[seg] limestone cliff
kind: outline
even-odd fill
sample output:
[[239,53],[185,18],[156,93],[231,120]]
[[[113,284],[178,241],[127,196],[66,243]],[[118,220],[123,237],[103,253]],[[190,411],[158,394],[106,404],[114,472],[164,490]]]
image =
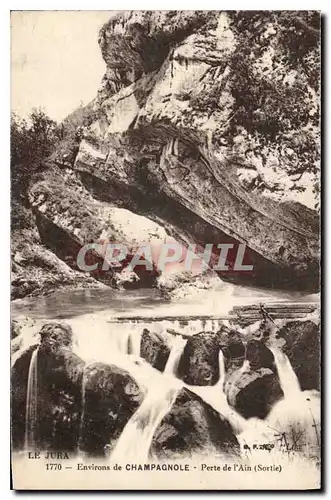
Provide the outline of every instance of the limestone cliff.
[[[282,44],[285,23],[296,27],[295,33],[316,45],[317,29],[307,30],[307,22],[292,14],[285,20],[275,13],[257,18],[253,12],[249,22],[236,13],[209,11],[141,11],[121,13],[111,19],[100,31],[99,44],[107,69],[98,95],[88,108],[89,120],[74,130],[74,140],[64,141],[50,159],[53,171],[34,183],[30,190],[30,201],[36,215],[39,231],[47,246],[59,254],[59,239],[47,240],[46,235],[58,228],[67,235],[59,257],[65,261],[70,242],[80,245],[101,235],[118,240],[121,236],[112,226],[113,207],[117,207],[148,218],[163,227],[167,234],[186,244],[247,243],[248,260],[255,267],[252,273],[220,273],[222,279],[254,285],[315,291],[318,287],[318,259],[319,245],[317,212],[301,202],[313,184],[312,164],[316,162],[318,101],[307,62],[308,53],[300,52],[301,61],[296,67]],[[68,207],[58,206],[63,192]],[[241,89],[244,81],[249,81],[253,88]],[[298,164],[300,179],[290,166]],[[300,39],[296,48],[297,58],[302,44]],[[296,115],[296,106],[306,113]],[[248,79],[245,68],[252,72]],[[243,36],[247,37],[247,52]],[[77,185],[82,197],[77,197]],[[112,285],[111,275],[106,283]],[[289,110],[288,102],[295,102]]]

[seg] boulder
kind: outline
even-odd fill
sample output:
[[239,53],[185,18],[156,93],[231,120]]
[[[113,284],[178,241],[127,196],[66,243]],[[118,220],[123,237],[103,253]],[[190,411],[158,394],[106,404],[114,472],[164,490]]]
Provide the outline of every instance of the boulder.
[[39,407],[39,438],[43,449],[67,451],[77,451],[82,408],[82,381],[85,362],[71,351],[70,347],[58,346],[55,352],[53,343],[46,345],[40,344],[38,356],[38,383],[39,397],[38,401]]
[[271,370],[275,371],[274,357],[272,353],[264,343],[264,342],[257,340],[252,340],[247,343],[246,350],[246,359],[249,361],[251,369],[254,371],[263,368],[267,368]]
[[46,323],[40,331],[41,344],[44,351],[52,352],[56,352],[59,347],[72,347],[72,330],[70,326],[62,323]]
[[157,428],[152,441],[150,452],[151,456],[166,459],[182,458],[185,454],[190,455],[194,453],[207,453],[211,451],[215,451],[220,454],[235,455],[239,454],[239,445],[233,430],[229,422],[198,396],[186,388],[182,388],[179,393],[171,409],[163,419]]
[[109,445],[119,437],[126,424],[141,403],[144,395],[136,382],[128,372],[114,365],[107,365],[103,363],[94,363],[87,366],[84,373],[83,392],[83,412],[81,426],[79,446],[80,451],[84,452],[90,456],[98,456],[102,457],[107,455]]
[[68,325],[57,323],[48,323],[42,327],[39,333],[41,343],[33,345],[23,352],[16,360],[12,369],[12,431],[13,447],[20,450],[24,445],[26,417],[26,402],[29,371],[32,354],[38,347],[37,364],[37,410],[38,420],[36,440],[38,448],[51,450],[72,451],[77,449],[82,406],[82,379],[85,362],[73,353],[71,349],[72,341],[72,331]]
[[285,342],[283,349],[288,357],[293,368],[298,378],[302,390],[320,389],[320,327],[313,322],[309,321],[292,321],[287,323],[278,333],[279,337],[283,338]]
[[245,359],[246,347],[242,339],[242,335],[235,330],[229,329],[223,327],[219,333],[220,337],[220,341],[221,347],[224,357],[225,370],[228,370],[232,367],[240,367]]
[[162,372],[165,367],[170,354],[170,347],[169,340],[165,334],[161,333],[151,332],[147,329],[144,329],[142,334],[141,341],[140,356],[150,363],[153,367]]
[[185,346],[184,351],[178,366],[178,376],[186,383],[190,385],[213,385],[219,380],[219,362],[220,340],[217,334],[210,332],[201,332],[190,337]]
[[270,368],[261,368],[254,370],[250,369],[246,371],[241,368],[233,371],[227,374],[224,390],[229,404],[235,408],[240,414],[246,418],[256,417],[264,419],[275,403],[281,399],[283,395],[277,376]]

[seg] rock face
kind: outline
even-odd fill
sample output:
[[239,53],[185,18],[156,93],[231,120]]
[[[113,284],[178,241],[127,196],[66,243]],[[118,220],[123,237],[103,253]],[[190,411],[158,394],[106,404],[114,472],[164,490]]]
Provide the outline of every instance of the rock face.
[[201,452],[207,453],[211,451],[221,454],[232,455],[239,454],[239,445],[234,433],[229,422],[206,403],[198,396],[187,389],[183,388],[178,395],[170,411],[161,422],[154,435],[150,452],[152,456],[156,456],[161,459],[173,459],[177,457],[183,458],[183,456]]
[[[217,244],[232,244],[236,247],[229,252],[227,263],[231,272],[217,271],[223,279],[238,283],[316,291],[318,287],[318,220],[315,211],[297,202],[283,201],[266,195],[244,176],[262,163],[253,147],[244,155],[241,146],[253,140],[253,135],[246,127],[261,115],[263,107],[247,111],[237,88],[238,76],[235,69],[241,66],[236,49],[243,46],[240,30],[245,20],[238,20],[236,14],[213,11],[126,11],[112,18],[100,31],[99,44],[107,68],[98,97],[87,106],[81,122],[68,118],[65,122],[66,136],[47,163],[47,168],[31,186],[29,200],[34,213],[41,241],[73,270],[78,271],[72,262],[80,245],[104,237],[119,241],[124,235],[113,229],[112,220],[106,213],[109,208],[118,207],[153,220],[183,244],[213,245],[212,262],[218,261]],[[251,43],[257,54],[257,67],[252,69],[256,79],[254,88],[268,88],[273,78],[263,61],[266,39],[271,36],[268,15],[259,24],[267,33]],[[245,264],[253,265],[253,271],[233,272],[237,244],[247,243]],[[20,296],[36,292],[37,282],[21,284],[22,274],[18,272],[17,290]],[[155,286],[157,272],[149,276],[140,276],[140,283],[130,280],[130,286]],[[110,270],[108,275],[102,277],[96,273],[88,276],[109,286],[116,286],[116,277]],[[273,60],[284,49],[279,43],[271,57],[271,66],[278,66],[278,60]],[[270,155],[276,154],[279,146],[276,135],[270,147]],[[293,182],[288,179],[287,193],[293,193]],[[280,94],[288,92],[285,76]],[[276,167],[271,163],[265,168],[271,175]],[[286,169],[281,163],[277,168],[287,177]],[[276,181],[271,193],[278,192],[279,185]],[[308,89],[305,93],[308,99],[314,93]],[[81,273],[81,281],[86,283],[86,273]],[[302,107],[313,106],[308,100]],[[300,133],[306,134],[303,124]],[[66,269],[68,284],[70,272]],[[266,117],[266,130],[270,128]]]
[[90,365],[85,369],[84,378],[83,412],[79,445],[80,450],[92,456],[106,456],[110,443],[119,437],[125,425],[143,400],[143,395],[139,387],[132,377],[124,370],[112,365],[106,365],[102,363],[95,363]]
[[298,379],[302,390],[316,389],[319,390],[320,386],[320,327],[311,321],[293,321],[287,323],[279,332],[279,336],[286,340],[283,350],[287,355]]
[[152,366],[160,371],[164,371],[170,352],[170,348],[168,340],[166,336],[159,333],[151,332],[147,329],[144,329],[141,339],[141,349],[140,354],[142,358],[149,362]]
[[[156,284],[156,279],[159,274],[151,261],[149,269],[138,265],[134,267],[134,279],[131,277],[125,280],[120,274],[130,263],[140,243],[148,241],[161,240],[166,236],[166,232],[156,224],[149,221],[149,226],[145,230],[137,227],[144,225],[144,217],[140,217],[124,209],[117,209],[111,205],[106,206],[93,198],[74,173],[68,173],[64,176],[63,172],[55,170],[47,174],[47,181],[42,181],[32,187],[30,191],[30,200],[35,216],[36,223],[40,238],[74,273],[79,281],[79,272],[83,278],[87,276],[95,282],[100,282],[113,288],[121,285],[126,288],[151,287]],[[126,258],[112,266],[107,247],[108,243],[126,245],[128,252]],[[88,243],[95,243],[95,248],[88,249],[85,254],[79,257],[81,248]],[[82,264],[89,266],[90,271],[82,269]],[[135,224],[135,230],[131,229]]]
[[[230,279],[261,285],[309,287],[316,285],[317,231],[312,212],[302,207],[285,205],[245,191],[231,169],[219,160],[214,140],[231,117],[233,98],[229,62],[235,47],[234,35],[224,14],[197,12],[154,12],[127,13],[112,20],[101,29],[99,43],[109,71],[105,79],[106,88],[108,77],[109,91],[102,93],[96,106],[102,113],[86,133],[75,162],[74,169],[109,185],[115,183],[121,192],[125,204],[126,193],[130,192],[131,206],[157,217],[173,227],[178,237],[197,243],[235,243],[246,241],[249,248],[248,261],[254,265],[254,273],[233,275]],[[223,89],[217,92],[217,105],[214,104],[216,82],[222,82]],[[115,75],[117,93],[113,92]],[[86,159],[87,148],[91,159]],[[203,93],[205,103],[200,102]]]

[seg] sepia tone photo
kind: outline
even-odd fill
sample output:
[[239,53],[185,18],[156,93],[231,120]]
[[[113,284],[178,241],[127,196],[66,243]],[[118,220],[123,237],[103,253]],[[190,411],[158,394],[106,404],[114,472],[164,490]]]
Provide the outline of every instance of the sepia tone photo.
[[321,488],[320,320],[320,12],[314,11],[11,11],[11,466],[14,490],[317,490]]

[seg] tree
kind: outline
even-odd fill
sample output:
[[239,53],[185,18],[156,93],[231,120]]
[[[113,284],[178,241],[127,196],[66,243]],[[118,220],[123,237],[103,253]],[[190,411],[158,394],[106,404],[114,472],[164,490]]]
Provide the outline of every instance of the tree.
[[59,137],[59,129],[55,121],[48,117],[46,113],[41,109],[34,108],[30,114],[27,120],[21,118],[17,115],[13,113],[11,117],[11,188],[12,198],[26,202],[27,190],[32,176],[43,167],[43,160],[52,153]]

